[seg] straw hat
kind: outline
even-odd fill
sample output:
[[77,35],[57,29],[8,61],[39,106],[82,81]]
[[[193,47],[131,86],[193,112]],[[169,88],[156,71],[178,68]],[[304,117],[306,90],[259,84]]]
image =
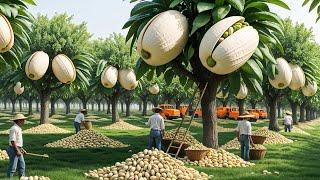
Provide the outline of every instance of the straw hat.
[[24,114],[19,113],[15,115],[14,118],[11,119],[11,121],[20,120],[24,120],[28,118],[23,115]]
[[293,114],[289,111],[284,112],[288,115],[292,115]]
[[242,114],[243,115],[238,116],[238,118],[254,118],[255,116],[251,114],[247,111]]
[[156,112],[154,111],[158,110],[162,111],[163,109],[159,107],[155,107],[151,109],[153,110],[151,111]]
[[80,112],[87,112],[87,109],[80,109]]

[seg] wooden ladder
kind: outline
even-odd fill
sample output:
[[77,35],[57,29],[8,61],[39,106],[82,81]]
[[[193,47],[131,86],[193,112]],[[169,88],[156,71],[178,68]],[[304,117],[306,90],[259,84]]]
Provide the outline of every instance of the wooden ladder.
[[[177,140],[178,135],[182,126],[183,126],[185,120],[185,116],[182,116],[182,119],[176,131],[174,136],[169,145],[166,151],[166,153],[176,158],[181,150],[182,147],[184,143],[185,138],[189,131],[193,120],[195,115],[196,110],[198,107],[202,99],[207,87],[208,83],[207,82],[203,90],[200,95],[200,97],[197,102],[194,111],[193,109],[192,115],[188,123],[188,126],[184,134],[182,139],[179,139]],[[188,113],[190,106],[192,109],[192,105],[198,91],[196,90],[195,90],[192,98],[187,108],[186,113]],[[170,149],[177,149],[176,153],[169,153]],[[179,144],[179,146],[175,146],[174,143]]]

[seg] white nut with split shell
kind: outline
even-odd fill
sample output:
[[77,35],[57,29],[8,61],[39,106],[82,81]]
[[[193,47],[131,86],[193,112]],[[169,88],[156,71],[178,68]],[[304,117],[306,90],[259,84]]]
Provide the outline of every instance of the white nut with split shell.
[[246,98],[248,94],[248,90],[246,85],[243,83],[241,83],[240,86],[240,88],[236,96],[237,99],[245,99]]
[[295,64],[291,64],[290,62],[289,66],[290,65],[292,73],[292,79],[290,83],[289,88],[293,90],[298,90],[302,88],[303,86],[304,88],[305,82],[305,76],[304,72],[300,66]]
[[137,79],[136,81],[136,76],[133,70],[129,69],[123,69],[119,70],[118,78],[121,85],[124,89],[128,90],[132,90],[136,88],[138,84]]
[[45,74],[49,66],[49,58],[48,54],[42,51],[38,51],[34,53],[33,53],[28,60],[25,66],[25,72],[28,78],[32,80],[38,80],[42,78]]
[[52,69],[54,74],[58,80],[62,83],[69,84],[73,82],[76,78],[76,70],[74,65],[70,58],[63,54],[59,54],[53,59],[52,64]]
[[155,84],[150,87],[149,86],[149,91],[151,94],[155,94],[154,95],[159,93],[160,89],[158,85],[159,84]]
[[3,53],[9,51],[12,47],[14,43],[14,35],[13,30],[10,23],[6,17],[2,14],[0,12],[0,53]]
[[115,67],[111,66],[107,66],[101,75],[101,82],[103,86],[107,88],[111,88],[114,87],[117,82],[118,78],[118,71]]
[[[245,64],[248,59],[252,56],[258,46],[259,40],[258,32],[251,26],[242,27],[235,32],[229,33],[231,34],[220,43],[221,39],[224,35],[224,33],[237,23],[245,20],[245,18],[240,16],[233,16],[224,19],[218,22],[211,27],[206,33],[201,41],[199,49],[199,57],[203,66],[213,73],[223,75],[231,73],[235,71]],[[208,63],[209,59],[210,61],[209,65]]]
[[21,95],[24,91],[24,86],[23,88],[21,82],[17,82],[15,86],[14,87],[14,91],[17,95]]
[[317,83],[315,81],[311,81],[313,82],[307,84],[307,85],[302,88],[302,91],[305,96],[309,97],[315,95],[317,91]]
[[277,73],[274,78],[275,79],[270,79],[269,77],[269,81],[272,86],[277,89],[283,89],[289,86],[290,83],[292,79],[292,72],[288,62],[284,59],[283,58],[279,58],[275,61],[277,61],[276,70],[277,68]]
[[137,42],[137,51],[144,61],[148,64],[152,66],[159,66],[167,63],[171,61],[177,57],[181,53],[185,46],[188,40],[188,22],[185,16],[179,12],[175,10],[168,10],[157,15],[150,20],[145,26],[139,35]]

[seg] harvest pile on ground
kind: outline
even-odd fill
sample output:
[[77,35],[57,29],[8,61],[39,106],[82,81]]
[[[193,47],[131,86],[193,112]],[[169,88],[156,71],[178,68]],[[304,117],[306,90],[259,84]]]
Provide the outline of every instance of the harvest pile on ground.
[[150,179],[150,180],[163,179],[179,179],[184,180],[188,179],[193,180],[204,180],[208,179],[208,175],[204,173],[201,173],[196,170],[192,168],[185,167],[183,162],[172,157],[162,151],[154,150],[145,150],[136,154],[122,162],[118,162],[114,165],[110,167],[106,167],[100,168],[96,170],[91,170],[84,175],[89,178],[100,179],[107,179],[105,180],[114,179],[141,179],[145,180]]
[[124,121],[120,121],[115,123],[114,123],[110,125],[103,127],[102,127],[103,129],[112,130],[139,130],[143,129],[143,128],[136,126],[130,124]]
[[64,123],[68,121],[57,119],[49,118],[49,122],[52,123]]
[[84,117],[86,118],[84,119],[100,119],[100,117],[98,116],[93,115],[89,115]]
[[51,124],[43,124],[39,125],[35,127],[33,127],[22,132],[25,134],[65,134],[70,133],[70,131],[63,129]]
[[73,135],[54,142],[46,144],[45,146],[48,147],[52,147],[57,148],[57,147],[74,149],[85,148],[93,148],[106,147],[117,148],[126,147],[128,146],[118,141],[113,140],[107,137],[92,130],[82,130],[76,134]]
[[[254,132],[253,131],[253,135],[267,136],[265,137],[267,137],[264,143],[265,144],[283,144],[292,143],[293,141],[276,132],[274,132],[267,129],[269,128],[262,128],[258,130]],[[236,137],[235,138],[227,143],[220,148],[225,149],[238,149],[240,148],[240,144]]]
[[198,145],[187,147],[187,150],[210,150],[207,154],[202,160],[198,161],[191,161],[186,157],[181,159],[182,161],[191,165],[195,165],[203,167],[230,167],[228,168],[235,167],[247,167],[255,165],[254,163],[247,162],[242,159],[238,156],[232,153],[226,151],[222,149],[217,149],[219,150],[208,148],[206,147],[201,144]]
[[30,176],[28,177],[21,177],[20,180],[50,180],[50,178],[49,177],[41,176]]
[[[195,139],[191,134],[190,131],[189,131],[186,136],[184,140],[185,143],[191,146],[191,145],[200,144],[200,142]],[[167,139],[173,139],[175,135],[177,128],[170,130],[165,132],[164,137],[162,138]],[[181,142],[186,131],[186,129],[184,128],[180,128],[179,132],[176,138],[175,138],[177,142]]]
[[56,119],[66,118],[65,117],[65,116],[58,114],[54,114],[56,115],[52,115],[51,118]]
[[7,152],[5,150],[1,150],[0,148],[0,160],[8,160],[9,158]]
[[[311,135],[309,133],[296,126],[294,126],[291,130],[292,133],[302,134],[307,135]],[[281,131],[282,132],[284,132],[283,128]]]

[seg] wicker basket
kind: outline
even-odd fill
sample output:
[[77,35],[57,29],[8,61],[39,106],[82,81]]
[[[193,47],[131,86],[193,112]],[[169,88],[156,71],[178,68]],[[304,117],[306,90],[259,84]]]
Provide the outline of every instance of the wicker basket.
[[250,149],[250,154],[249,152],[250,160],[261,160],[265,157],[266,153],[267,150],[265,148],[264,150]]
[[198,161],[204,158],[209,151],[210,150],[185,150],[187,156],[189,160],[194,161]]
[[[186,156],[186,154],[185,149],[189,147],[189,145],[187,144],[183,144],[179,153],[178,156],[182,158]],[[166,151],[166,150],[170,144],[171,143],[171,139],[162,139],[162,143],[165,148],[164,150]],[[169,153],[173,153],[174,154],[176,153],[178,149],[176,148],[170,148]],[[181,143],[180,142],[176,142],[176,141],[171,145],[176,146],[178,146],[176,147],[180,146]]]
[[263,136],[256,135],[252,135],[251,137],[254,144],[263,144],[265,141],[267,137]]
[[82,123],[85,128],[85,129],[89,130],[92,129],[92,122],[90,121],[82,121]]

